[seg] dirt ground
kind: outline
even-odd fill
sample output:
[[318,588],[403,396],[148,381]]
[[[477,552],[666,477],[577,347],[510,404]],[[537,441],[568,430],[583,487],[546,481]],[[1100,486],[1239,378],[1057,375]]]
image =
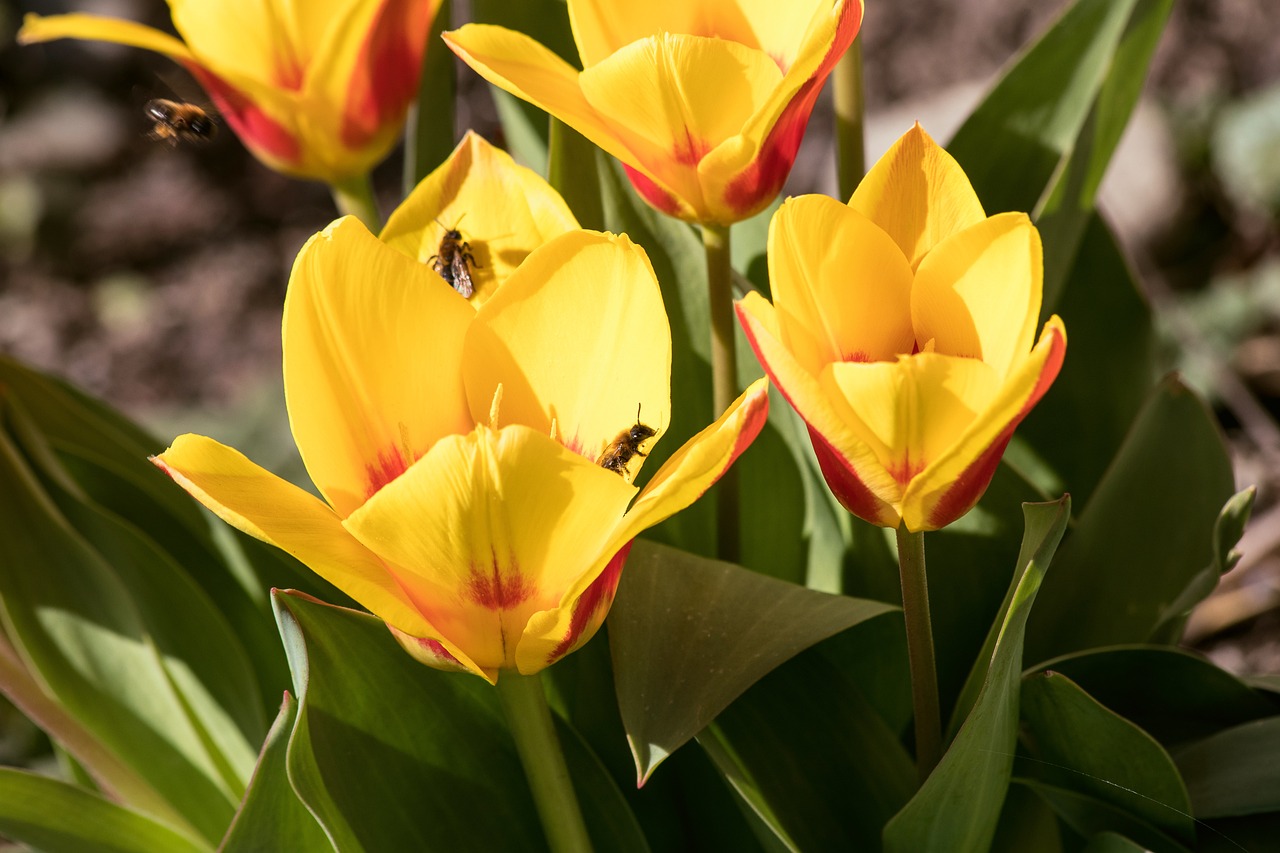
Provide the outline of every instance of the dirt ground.
[[[149,140],[141,103],[166,93],[176,75],[167,61],[137,50],[77,42],[18,48],[12,37],[24,12],[92,11],[167,26],[164,4],[139,0],[0,3],[0,350],[59,374],[133,414],[156,422],[177,412],[232,418],[278,380],[280,307],[290,264],[301,243],[335,215],[325,188],[282,178],[258,165],[228,132],[203,147],[172,147]],[[1182,208],[1157,232],[1130,243],[1142,268],[1177,292],[1202,290],[1222,270],[1250,270],[1277,259],[1276,221],[1232,204],[1205,165],[1201,129],[1216,110],[1280,83],[1280,19],[1271,0],[1179,0],[1159,51],[1146,93],[1175,129]],[[869,107],[873,114],[945,90],[958,82],[986,80],[1068,4],[1062,0],[913,0],[894,4],[868,1],[863,36]],[[1280,474],[1257,435],[1239,427],[1244,418],[1229,402],[1220,407],[1241,460],[1241,479],[1261,480],[1260,518],[1250,532],[1246,562],[1225,584],[1212,617],[1199,618],[1193,629],[1202,646],[1229,668],[1280,673],[1280,516],[1273,510]],[[1267,420],[1280,409],[1280,389],[1241,368],[1241,384]],[[461,71],[478,122],[492,114],[483,84]],[[1274,316],[1254,349],[1280,353]],[[398,182],[395,156],[376,177],[391,193]],[[819,134],[831,123],[819,113],[812,127]]]

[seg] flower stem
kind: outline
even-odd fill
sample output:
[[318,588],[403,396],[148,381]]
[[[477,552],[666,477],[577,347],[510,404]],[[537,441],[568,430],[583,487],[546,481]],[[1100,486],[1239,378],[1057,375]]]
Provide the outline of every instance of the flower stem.
[[834,100],[836,119],[838,187],[841,201],[848,202],[865,172],[864,110],[865,106],[861,46],[861,35],[855,39],[834,70]]
[[897,537],[904,616],[905,620],[914,712],[917,768],[920,781],[924,782],[941,758],[941,720],[925,565],[923,532],[909,532],[901,523],[897,529]]
[[524,676],[513,670],[503,670],[499,675],[497,687],[550,849],[555,853],[589,853],[592,847],[546,700],[540,674]]
[[381,229],[381,221],[374,197],[370,176],[366,173],[332,183],[330,189],[336,207],[340,215],[355,215],[375,234]]
[[[701,227],[707,266],[711,337],[712,387],[712,420],[716,419],[731,406],[737,396],[737,380],[732,291],[732,271],[730,249],[730,226],[703,222]],[[736,468],[730,467],[721,478],[718,486],[717,505],[717,539],[720,558],[730,562],[738,562],[740,548],[739,525],[739,498]]]

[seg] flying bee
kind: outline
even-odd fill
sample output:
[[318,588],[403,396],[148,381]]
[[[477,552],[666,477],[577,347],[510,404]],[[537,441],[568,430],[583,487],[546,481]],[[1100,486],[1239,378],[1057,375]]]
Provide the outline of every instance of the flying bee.
[[640,422],[640,407],[638,404],[636,424],[620,432],[605,450],[598,460],[599,465],[624,477],[628,475],[627,465],[634,456],[648,456],[640,448],[643,443],[657,434],[657,430]]
[[203,108],[195,104],[164,99],[154,99],[146,102],[144,110],[149,119],[155,122],[150,134],[152,138],[166,141],[172,146],[181,141],[190,142],[206,142],[214,138],[217,132],[217,123],[213,116]]
[[471,267],[481,268],[474,258],[470,244],[463,240],[463,236],[456,223],[452,229],[437,221],[446,232],[439,245],[437,254],[428,259],[432,269],[465,298],[470,298],[474,291]]

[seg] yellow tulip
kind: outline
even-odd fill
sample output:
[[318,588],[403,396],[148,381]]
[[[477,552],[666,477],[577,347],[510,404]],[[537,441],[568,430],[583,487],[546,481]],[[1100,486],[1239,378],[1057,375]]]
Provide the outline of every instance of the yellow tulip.
[[803,0],[785,3],[768,0],[647,0],[609,4],[600,0],[568,0],[570,21],[582,64],[581,72],[529,37],[497,26],[468,25],[443,36],[457,54],[488,81],[545,110],[621,161],[638,193],[659,210],[688,221],[729,224],[758,213],[778,194],[792,165],[812,109],[824,81],[857,34],[862,18],[862,0]]
[[426,39],[441,0],[318,0],[308,3],[250,0],[168,0],[173,23],[182,40],[135,22],[84,14],[50,16],[27,15],[17,38],[24,44],[66,38],[106,41],[143,48],[170,56],[196,77],[226,121],[250,151],[266,165],[285,174],[335,183],[367,172],[385,156],[400,135],[406,110],[416,96]]
[[1052,316],[1035,342],[1042,293],[1042,251],[1038,232],[1024,213],[987,216],[960,166],[917,125],[895,144],[864,179],[847,206],[821,195],[788,199],[771,222],[767,249],[774,304],[753,293],[737,304],[739,318],[764,368],[806,423],[828,485],[848,511],[876,525],[918,531],[941,528],[970,510],[985,490],[1015,428],[1054,382],[1065,354],[1066,334],[1060,318]]
[[467,267],[474,287],[469,298],[475,308],[483,304],[535,248],[566,232],[579,229],[579,224],[560,195],[536,173],[515,163],[507,153],[492,146],[470,130],[451,155],[411,192],[389,219],[379,236],[385,243],[429,266],[443,254],[440,247],[448,231],[458,231],[472,258]]
[[292,554],[386,622],[405,648],[429,666],[469,671],[494,682],[503,668],[534,674],[593,636],[608,612],[633,536],[687,506],[713,484],[761,428],[768,411],[764,379],[749,388],[722,416],[673,455],[640,492],[631,482],[645,461],[640,454],[613,470],[598,465],[607,449],[639,420],[662,437],[669,423],[671,336],[659,289],[646,254],[626,237],[574,230],[536,249],[477,310],[429,267],[382,243],[349,216],[309,240],[296,260],[285,302],[283,332],[285,393],[293,435],[322,500],[260,468],[235,450],[206,437],[185,434],[154,462],[228,523]]

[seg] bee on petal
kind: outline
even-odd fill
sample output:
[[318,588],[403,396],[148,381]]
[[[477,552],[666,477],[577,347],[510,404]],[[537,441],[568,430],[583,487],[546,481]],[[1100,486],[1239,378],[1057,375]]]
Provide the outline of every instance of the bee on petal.
[[597,461],[600,466],[625,477],[629,474],[627,467],[631,459],[635,456],[647,457],[640,449],[643,443],[657,434],[657,430],[640,422],[640,408],[638,405],[636,423],[618,434]]
[[470,298],[474,291],[471,268],[480,266],[476,262],[469,243],[463,240],[463,236],[456,223],[453,228],[448,228],[437,221],[446,231],[439,245],[437,254],[428,259],[433,269],[460,294],[465,298]]

